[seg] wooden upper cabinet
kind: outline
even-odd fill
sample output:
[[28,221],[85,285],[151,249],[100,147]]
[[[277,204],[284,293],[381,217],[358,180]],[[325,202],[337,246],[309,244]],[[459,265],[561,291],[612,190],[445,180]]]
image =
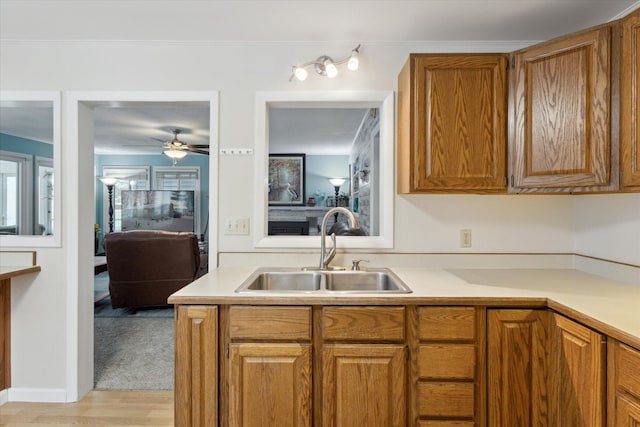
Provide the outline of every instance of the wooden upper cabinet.
[[510,91],[512,114],[512,191],[549,191],[553,192],[572,191],[613,191],[618,189],[618,149],[617,124],[612,127],[612,117],[616,119],[618,111],[611,99],[617,99],[618,86],[617,59],[619,52],[619,37],[614,37],[614,33],[619,34],[619,27],[615,25],[604,25],[547,42],[517,52],[512,55],[512,86]]
[[507,85],[507,56],[499,54],[411,54],[398,78],[398,193],[456,192],[474,192],[485,193],[506,191]]
[[620,145],[621,185],[623,190],[632,191],[640,191],[640,131],[639,127],[640,117],[638,86],[640,69],[640,57],[638,50],[640,43],[640,11],[636,11],[622,20],[621,74],[620,89],[621,120],[620,135]]

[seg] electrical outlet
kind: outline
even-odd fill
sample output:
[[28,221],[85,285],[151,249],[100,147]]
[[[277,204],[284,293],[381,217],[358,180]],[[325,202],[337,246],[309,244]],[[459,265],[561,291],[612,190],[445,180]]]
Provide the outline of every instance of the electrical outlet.
[[249,218],[236,218],[234,219],[227,219],[225,226],[225,235],[248,235],[249,233],[250,222]]
[[472,230],[470,229],[461,229],[460,232],[460,247],[463,248],[468,248],[472,247]]

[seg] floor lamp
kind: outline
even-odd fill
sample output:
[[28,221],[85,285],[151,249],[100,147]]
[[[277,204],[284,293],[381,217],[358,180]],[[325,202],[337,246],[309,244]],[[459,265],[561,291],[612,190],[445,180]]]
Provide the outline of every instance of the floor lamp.
[[100,180],[106,185],[108,192],[109,208],[108,212],[109,218],[109,233],[113,232],[113,188],[117,181],[117,178],[111,177],[99,177]]
[[[342,178],[330,178],[329,180],[332,185],[334,186],[335,196],[335,205],[337,208],[338,204],[338,200],[340,187],[346,182],[346,179]],[[337,223],[339,214],[337,212],[334,214],[335,222],[336,223]]]

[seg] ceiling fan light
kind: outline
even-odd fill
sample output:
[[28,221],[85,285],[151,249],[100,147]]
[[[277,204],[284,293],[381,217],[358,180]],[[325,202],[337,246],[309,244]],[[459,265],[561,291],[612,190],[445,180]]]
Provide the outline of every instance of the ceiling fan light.
[[168,157],[174,159],[180,159],[184,158],[187,154],[187,152],[185,151],[173,149],[168,149],[170,150],[165,150],[163,153]]

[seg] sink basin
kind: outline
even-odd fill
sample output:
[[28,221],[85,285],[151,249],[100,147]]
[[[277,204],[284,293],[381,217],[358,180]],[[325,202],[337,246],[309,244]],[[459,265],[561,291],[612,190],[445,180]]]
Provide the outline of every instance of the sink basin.
[[333,272],[326,275],[326,281],[325,286],[327,291],[350,292],[393,292],[408,293],[412,291],[396,276],[388,270],[382,271],[378,270],[374,271],[369,270],[365,271],[349,271]]
[[247,291],[314,291],[320,289],[323,277],[320,273],[316,272],[284,271],[274,271],[264,272],[256,271],[236,292]]
[[241,293],[301,292],[308,293],[409,293],[413,292],[395,274],[388,269],[371,269],[359,271],[338,271],[308,270],[277,268],[259,268],[234,292]]

